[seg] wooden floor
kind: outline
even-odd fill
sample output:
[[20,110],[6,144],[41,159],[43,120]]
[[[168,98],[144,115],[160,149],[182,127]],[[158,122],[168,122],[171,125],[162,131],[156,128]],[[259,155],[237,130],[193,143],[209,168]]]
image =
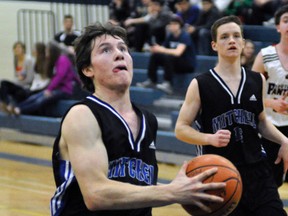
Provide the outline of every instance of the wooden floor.
[[[49,216],[49,201],[54,192],[55,187],[53,178],[50,158],[51,158],[52,147],[11,142],[0,140],[0,205],[0,216]],[[180,206],[181,205],[174,205],[153,209],[153,216],[189,216]],[[163,164],[159,163],[159,178],[163,180],[170,180],[174,178],[178,171],[179,167],[174,165]],[[288,211],[288,185],[286,184],[280,188],[281,197],[286,207],[286,211]]]

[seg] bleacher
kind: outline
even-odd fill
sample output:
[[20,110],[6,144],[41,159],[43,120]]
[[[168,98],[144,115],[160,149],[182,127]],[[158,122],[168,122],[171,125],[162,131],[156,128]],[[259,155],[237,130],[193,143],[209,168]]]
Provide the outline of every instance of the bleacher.
[[[217,62],[217,56],[197,56],[197,64],[196,69],[193,73],[181,74],[175,75],[173,79],[176,95],[167,95],[156,89],[151,89],[136,87],[136,82],[141,82],[147,79],[147,68],[149,61],[150,53],[137,53],[131,53],[134,64],[134,71],[132,85],[130,89],[131,100],[139,106],[149,110],[155,114],[158,120],[159,126],[157,142],[157,156],[159,161],[171,163],[181,163],[185,160],[189,159],[195,155],[195,146],[187,144],[176,139],[174,132],[174,128],[180,107],[183,102],[186,90],[190,82],[197,74],[205,72],[214,67]],[[77,101],[74,100],[62,100],[50,107],[50,117],[44,116],[38,116],[22,115],[18,117],[8,115],[0,111],[0,138],[24,142],[35,143],[51,146],[60,126],[61,117],[70,106]],[[277,32],[274,28],[260,26],[244,26],[244,37],[253,40],[258,46],[258,50],[263,47],[278,42],[279,36]],[[163,70],[160,68],[158,73],[159,81],[163,81]]]

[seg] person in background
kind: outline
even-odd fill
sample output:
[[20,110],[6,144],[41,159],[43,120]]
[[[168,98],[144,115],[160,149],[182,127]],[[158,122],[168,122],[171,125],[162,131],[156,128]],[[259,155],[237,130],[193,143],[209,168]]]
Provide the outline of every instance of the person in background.
[[64,16],[63,24],[64,30],[58,33],[54,36],[54,40],[55,40],[58,42],[63,44],[68,47],[72,49],[74,40],[80,35],[80,32],[73,29],[73,24],[74,24],[73,20],[73,16],[69,14],[68,14]]
[[16,104],[21,102],[28,98],[31,95],[36,93],[45,88],[48,84],[50,80],[47,76],[45,72],[45,44],[41,42],[39,42],[35,44],[35,48],[33,51],[33,57],[34,55],[36,61],[35,62],[34,70],[35,72],[33,80],[31,85],[30,88],[26,88],[20,85],[18,85],[12,82],[7,81],[3,81],[1,82],[0,93],[0,98],[4,105],[5,109],[5,111],[9,113],[9,114],[13,114],[15,105]]
[[256,56],[255,53],[255,45],[253,41],[249,39],[245,39],[245,46],[242,52],[241,57],[241,65],[246,69],[252,70],[251,69],[253,64]]
[[16,79],[14,81],[15,83],[20,85],[24,87],[30,87],[31,84],[34,76],[34,69],[35,59],[31,56],[27,54],[26,53],[26,48],[25,44],[19,41],[15,43],[14,43],[13,47],[14,59],[14,70]]
[[176,15],[177,15],[181,17],[183,21],[185,26],[187,27],[190,25],[194,25],[196,22],[199,16],[200,12],[200,8],[196,4],[192,4],[188,1],[190,0],[177,0],[175,1]]
[[[288,64],[287,57],[288,59],[288,41],[287,34],[288,28],[287,24],[288,20],[288,5],[285,5],[277,10],[274,17],[276,28],[280,35],[280,40],[278,44],[269,46],[261,49],[257,56],[253,65],[252,70],[262,73],[266,78],[267,83],[266,87],[264,104],[266,108],[266,113],[269,119],[284,135],[288,136],[288,102],[287,98],[288,94],[288,78],[287,74]],[[269,162],[273,169],[274,176],[279,188],[283,183],[283,163],[275,164],[274,161],[276,160],[280,146],[275,144],[271,141],[263,138],[263,146],[266,151]]]
[[[196,61],[196,56],[193,42],[190,36],[183,28],[183,22],[182,18],[177,15],[175,15],[170,18],[170,22],[167,27],[168,33],[165,41],[162,46],[157,44],[152,45],[150,48],[151,56],[149,61],[148,70],[148,80],[141,83],[135,84],[140,87],[156,87],[161,90],[168,94],[173,94],[173,74],[185,73],[189,73],[194,72]],[[164,79],[163,83],[157,84],[157,71],[160,65],[164,70]]]
[[[176,123],[175,132],[177,138],[185,142],[198,145],[199,154],[215,154],[223,156],[232,162],[236,167],[240,173],[242,179],[243,187],[242,197],[238,205],[235,209],[229,216],[287,216],[278,192],[278,188],[269,165],[263,151],[261,136],[272,141],[280,146],[276,163],[284,162],[284,168],[282,171],[286,173],[288,168],[288,138],[279,131],[271,122],[267,117],[264,108],[264,86],[266,85],[264,76],[259,73],[248,70],[242,67],[240,62],[241,54],[245,44],[243,37],[243,33],[242,24],[239,18],[235,16],[226,16],[215,21],[211,29],[212,41],[212,47],[218,54],[218,61],[217,65],[206,73],[203,73],[192,80],[188,88],[185,100],[182,106]],[[198,130],[190,125],[197,120]]]
[[43,90],[36,94],[32,95],[25,100],[18,104],[13,110],[16,115],[25,114],[38,114],[45,111],[45,107],[49,104],[54,103],[61,99],[66,99],[71,97],[73,92],[73,86],[76,79],[77,79],[74,66],[72,62],[67,55],[62,54],[62,50],[60,45],[55,41],[50,41],[47,46],[46,53],[46,64],[45,68],[47,76],[52,79],[51,80],[48,86]]
[[26,47],[24,43],[19,41],[18,41],[13,44],[14,66],[14,74],[15,78],[13,81],[7,80],[1,80],[0,87],[0,95],[2,95],[0,99],[1,101],[1,109],[7,112],[11,112],[11,107],[7,105],[9,105],[9,101],[6,101],[4,97],[6,89],[11,89],[11,91],[15,91],[13,90],[15,86],[21,88],[29,89],[32,83],[34,76],[35,71],[34,70],[35,59],[31,56],[27,54],[26,53]]
[[77,216],[81,215],[114,216],[152,216],[152,207],[168,205],[173,203],[184,204],[193,204],[209,212],[206,202],[222,202],[222,198],[208,194],[204,191],[225,187],[225,183],[202,183],[203,180],[216,173],[217,169],[210,169],[192,178],[186,176],[187,163],[185,162],[175,179],[168,184],[157,185],[158,169],[155,152],[157,147],[156,138],[158,126],[157,119],[152,113],[141,109],[131,102],[129,89],[132,81],[133,73],[133,67],[132,58],[128,50],[126,33],[125,29],[110,23],[104,24],[96,23],[86,27],[82,35],[75,41],[76,62],[78,73],[86,89],[92,94],[70,108],[63,118],[60,131],[54,143],[52,157],[53,169],[56,186],[55,193],[50,202],[51,216],[64,215]]
[[213,0],[202,0],[202,9],[199,16],[197,21],[194,25],[190,25],[186,27],[186,31],[190,33],[194,42],[196,46],[197,54],[202,55],[213,55],[214,53],[211,48],[210,42],[211,40],[210,29],[215,20],[216,20],[221,17],[221,14],[216,6],[214,5]]
[[134,39],[139,41],[138,47],[134,50],[142,53],[145,42],[150,45],[154,43],[162,44],[164,42],[166,35],[166,26],[169,22],[172,13],[170,9],[166,6],[164,4],[164,0],[151,0],[148,4],[148,11],[147,15],[141,17],[135,18],[128,18],[124,23],[126,28],[132,25],[146,25],[147,27],[144,32],[140,30],[140,32],[135,32],[136,35]]
[[119,26],[124,27],[124,23],[127,18],[130,17],[131,13],[130,3],[129,0],[112,0],[109,5],[109,21],[116,25],[121,25]]

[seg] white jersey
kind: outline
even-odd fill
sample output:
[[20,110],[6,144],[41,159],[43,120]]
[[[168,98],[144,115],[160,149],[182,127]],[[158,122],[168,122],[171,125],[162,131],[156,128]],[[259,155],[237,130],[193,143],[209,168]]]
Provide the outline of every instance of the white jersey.
[[[268,46],[268,47],[261,49],[265,71],[267,72],[268,77],[267,81],[266,98],[279,98],[283,96],[288,90],[288,71],[284,69],[283,65],[281,63],[275,47],[276,46]],[[266,112],[268,119],[270,119],[274,125],[279,127],[284,126],[288,126],[288,115],[286,115],[280,114],[274,111],[270,108],[266,108]]]

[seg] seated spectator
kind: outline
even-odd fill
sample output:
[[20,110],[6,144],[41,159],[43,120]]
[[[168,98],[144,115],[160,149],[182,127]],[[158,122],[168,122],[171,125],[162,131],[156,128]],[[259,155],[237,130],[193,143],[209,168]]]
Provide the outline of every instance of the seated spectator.
[[181,17],[184,23],[184,25],[188,27],[188,26],[193,25],[195,24],[199,16],[200,12],[200,8],[196,4],[192,4],[188,1],[190,0],[176,0],[175,2],[176,14]]
[[58,33],[54,36],[54,40],[55,40],[60,43],[62,43],[67,46],[69,47],[73,47],[73,43],[76,38],[80,35],[80,32],[73,30],[73,16],[71,15],[65,15],[64,18],[63,23],[64,31],[62,31]]
[[7,113],[13,114],[15,104],[16,104],[26,99],[31,95],[36,93],[45,88],[48,84],[50,80],[46,75],[45,72],[45,45],[46,44],[38,42],[40,43],[36,43],[34,53],[35,60],[36,59],[34,68],[35,72],[32,84],[29,89],[22,86],[9,81],[5,81],[5,80],[1,82],[0,94],[0,98],[3,104],[4,111],[9,112]]
[[256,56],[255,51],[255,45],[253,41],[249,39],[246,39],[245,42],[245,46],[242,52],[241,57],[241,65],[246,69],[252,70],[251,69],[253,64]]
[[39,110],[45,113],[45,107],[49,104],[54,103],[61,99],[65,99],[69,98],[72,94],[73,90],[73,84],[76,78],[74,65],[73,64],[67,55],[62,54],[62,50],[59,44],[54,41],[48,43],[46,51],[46,68],[45,66],[46,73],[51,79],[49,85],[43,90],[36,94],[32,95],[25,100],[20,103],[14,108],[14,112],[16,115],[23,114],[39,114]]
[[221,14],[215,5],[214,6],[213,0],[202,0],[202,10],[196,23],[187,27],[186,30],[191,34],[192,38],[195,43],[197,51],[197,54],[202,55],[210,55],[214,54],[211,47],[211,40],[210,29],[215,20],[219,19],[221,16]]
[[129,2],[129,0],[112,0],[109,5],[109,21],[115,25],[120,25],[118,26],[124,27],[124,21],[129,17],[130,17],[131,10]]
[[[2,80],[0,84],[0,92],[2,92],[1,88],[4,88],[5,85],[13,85],[18,86],[21,88],[26,88],[26,89],[30,88],[34,75],[34,65],[35,59],[31,56],[26,54],[26,48],[25,44],[19,41],[18,41],[13,44],[14,68],[14,75],[15,77],[13,81],[7,80]],[[1,108],[5,111],[7,111],[7,105],[8,105],[5,100],[2,99],[4,98],[0,98],[1,102]],[[3,86],[3,83],[7,83],[5,84]],[[4,93],[1,94],[4,95]]]
[[13,46],[14,60],[14,69],[16,80],[15,78],[15,83],[20,85],[24,87],[30,87],[31,84],[34,76],[34,68],[35,59],[31,56],[26,54],[26,47],[24,43],[20,42],[16,42]]
[[[172,94],[173,92],[172,84],[173,74],[178,73],[189,73],[193,72],[195,67],[196,61],[196,57],[194,49],[194,45],[189,34],[183,29],[183,23],[182,19],[178,15],[174,15],[171,20],[167,27],[168,31],[169,32],[163,45],[163,46],[156,44],[150,47],[151,53],[151,57],[149,62],[148,71],[148,75],[149,79],[141,83],[137,83],[136,85],[142,87],[156,87],[161,90],[168,94]],[[157,84],[157,71],[160,65],[164,70],[164,82],[160,84]]]
[[[164,6],[164,0],[150,0],[150,2],[148,5],[148,14],[145,16],[137,18],[128,18],[125,22],[125,24],[126,28],[132,25],[137,25],[141,24],[141,28],[144,24],[145,27],[144,30],[139,28],[135,29],[134,35],[135,39],[136,42],[137,39],[137,47],[135,47],[135,51],[139,52],[143,51],[143,47],[145,43],[145,42],[150,43],[155,41],[156,43],[161,44],[164,42],[166,34],[166,26],[169,22],[170,17],[172,13],[168,7]],[[139,32],[136,31],[138,30]]]

